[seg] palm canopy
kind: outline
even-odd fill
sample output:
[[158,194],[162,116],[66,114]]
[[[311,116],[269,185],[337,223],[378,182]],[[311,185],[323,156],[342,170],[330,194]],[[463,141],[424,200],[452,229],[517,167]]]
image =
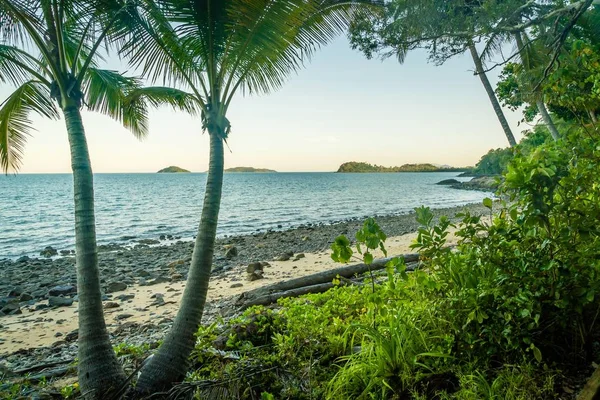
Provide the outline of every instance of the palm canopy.
[[98,111],[117,120],[139,137],[144,137],[148,131],[147,116],[148,106],[166,102],[175,107],[191,112],[197,110],[193,98],[178,90],[166,88],[144,88],[139,77],[125,77],[116,71],[98,68],[114,37],[118,38],[126,21],[132,18],[133,7],[130,2],[107,0],[85,2],[64,0],[0,0],[0,83],[16,88],[0,105],[0,166],[4,172],[19,170],[26,140],[34,130],[30,117],[32,113],[53,119],[59,118],[59,109],[84,106],[89,110]]
[[314,51],[331,40],[343,31],[356,13],[364,11],[364,4],[378,5],[380,0],[345,1],[327,0],[165,0],[147,2],[140,13],[141,20],[130,40],[121,48],[121,54],[132,60],[133,66],[142,70],[144,75],[154,80],[162,79],[179,82],[192,91],[203,111],[203,128],[218,131],[222,138],[226,138],[230,127],[225,115],[235,93],[267,93],[282,86],[290,74],[302,67],[304,60],[312,55]]

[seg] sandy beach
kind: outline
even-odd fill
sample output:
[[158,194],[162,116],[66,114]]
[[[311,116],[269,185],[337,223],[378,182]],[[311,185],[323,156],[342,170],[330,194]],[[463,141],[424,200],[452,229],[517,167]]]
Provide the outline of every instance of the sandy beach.
[[[124,343],[138,345],[146,343],[154,346],[168,330],[176,313],[185,284],[193,244],[188,242],[165,246],[101,253],[100,266],[103,275],[105,318],[114,344]],[[217,246],[203,323],[212,323],[220,316],[229,317],[237,312],[231,301],[243,292],[280,281],[303,276],[341,266],[330,258],[329,244],[341,233],[353,238],[355,232],[363,223],[357,219],[333,225],[310,226],[282,232],[269,232],[250,236],[219,239]],[[17,314],[0,317],[0,367],[9,371],[16,371],[36,364],[68,361],[75,358],[77,350],[77,295],[73,293],[57,296],[62,300],[66,299],[70,305],[48,307],[50,300],[49,291],[60,289],[74,289],[75,279],[68,277],[74,273],[73,258],[61,258],[53,260],[29,260],[25,262],[12,262],[1,272],[5,275],[28,274],[20,279],[40,288],[35,293],[44,293],[21,304]],[[391,233],[386,243],[389,256],[411,253],[410,245],[416,237],[417,225],[412,214],[377,218],[384,231]],[[264,268],[264,278],[253,281],[247,280],[246,268],[249,262],[266,261],[271,265]],[[444,215],[451,216],[466,209],[475,214],[482,214],[490,211],[477,205],[435,211],[437,216]],[[295,255],[285,261],[276,261],[284,251]],[[235,257],[224,257],[231,248],[235,246],[238,253]],[[150,258],[158,267],[136,268],[147,264]],[[107,267],[107,260],[116,260],[116,267]],[[18,287],[13,280],[12,287]]]

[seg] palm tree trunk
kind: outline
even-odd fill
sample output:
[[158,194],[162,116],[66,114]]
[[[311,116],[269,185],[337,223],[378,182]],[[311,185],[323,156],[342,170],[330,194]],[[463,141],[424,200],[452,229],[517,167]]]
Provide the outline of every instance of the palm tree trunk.
[[545,104],[541,98],[536,100],[536,104],[538,111],[541,115],[542,119],[546,125],[552,136],[555,141],[559,140],[560,135],[550,115],[547,110]]
[[497,98],[484,70],[482,63],[474,43],[469,43],[469,49],[476,67],[476,71],[486,91],[490,101],[511,147],[516,146],[516,141]]
[[70,146],[74,186],[76,257],[79,306],[78,357],[78,375],[81,392],[87,394],[86,398],[101,399],[107,398],[106,394],[116,390],[125,380],[125,376],[111,345],[103,315],[96,243],[94,204],[93,177],[85,134],[78,106],[70,105],[63,109],[65,118]]
[[195,335],[200,325],[203,311],[206,300],[213,257],[216,232],[222,191],[224,163],[223,139],[216,132],[210,132],[210,160],[201,219],[196,239],[188,277],[180,308],[172,327],[158,351],[141,370],[141,375],[136,386],[136,391],[141,394],[154,393],[177,381],[183,377],[187,371],[188,365],[188,358],[196,343]]
[[[533,93],[533,95],[537,97],[536,102],[536,106],[543,120],[555,141],[559,139],[560,135],[550,115],[547,110],[542,97],[542,93]],[[514,36],[517,45],[517,49],[521,58],[521,60],[526,71],[531,70],[533,61],[528,51],[526,51],[521,32],[516,32]]]
[[589,112],[590,118],[593,124],[597,124],[598,122],[598,121],[595,110],[590,110]]

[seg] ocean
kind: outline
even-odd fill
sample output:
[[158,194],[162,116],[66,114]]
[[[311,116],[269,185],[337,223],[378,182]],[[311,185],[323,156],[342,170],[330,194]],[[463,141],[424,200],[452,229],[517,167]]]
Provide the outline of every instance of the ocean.
[[[437,208],[451,207],[480,201],[490,193],[459,190],[434,184],[444,179],[455,178],[459,173],[443,172],[439,173],[377,173],[355,174],[321,173],[225,173],[218,236],[262,232],[270,229],[281,230],[308,223],[329,223],[349,218],[406,213],[421,205]],[[160,174],[148,173],[144,174],[95,174],[95,199],[98,244],[130,242],[131,237],[158,239],[160,235],[172,235],[190,241],[198,228],[206,173]],[[74,249],[73,202],[72,174],[19,174],[0,177],[0,258],[16,258],[24,255],[35,256],[48,245],[60,250]]]

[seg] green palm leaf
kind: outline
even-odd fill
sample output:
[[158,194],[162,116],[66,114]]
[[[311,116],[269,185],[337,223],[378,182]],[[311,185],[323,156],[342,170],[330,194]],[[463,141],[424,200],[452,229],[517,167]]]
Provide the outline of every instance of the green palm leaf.
[[148,132],[147,109],[146,105],[139,101],[131,104],[127,100],[127,96],[133,91],[142,87],[140,78],[126,77],[115,71],[89,67],[84,81],[83,91],[85,94],[85,104],[90,110],[99,112],[108,116],[120,122],[138,138],[142,138],[146,136]]
[[175,110],[179,110],[191,114],[192,116],[199,115],[201,110],[200,104],[194,95],[181,90],[168,87],[160,87],[155,86],[151,87],[145,87],[132,90],[128,95],[126,99],[126,104],[131,105],[139,102],[143,102],[154,107],[159,107],[163,105],[171,106]]
[[58,109],[50,99],[50,94],[48,88],[39,82],[35,81],[28,81],[16,89],[0,106],[0,166],[4,172],[12,171],[17,171],[20,167],[24,149],[27,138],[34,129],[29,116],[31,112],[53,119],[59,119]]

